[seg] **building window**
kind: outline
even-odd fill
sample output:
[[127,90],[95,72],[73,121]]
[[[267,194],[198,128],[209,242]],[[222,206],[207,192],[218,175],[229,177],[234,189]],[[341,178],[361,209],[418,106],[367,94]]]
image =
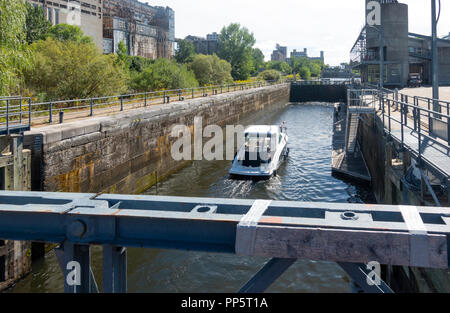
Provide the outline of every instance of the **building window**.
[[48,21],[50,21],[53,25],[53,20],[52,11],[53,9],[52,8],[48,8],[47,13],[48,11]]
[[60,22],[60,17],[59,15],[60,11],[59,9],[55,9],[55,24],[59,24]]

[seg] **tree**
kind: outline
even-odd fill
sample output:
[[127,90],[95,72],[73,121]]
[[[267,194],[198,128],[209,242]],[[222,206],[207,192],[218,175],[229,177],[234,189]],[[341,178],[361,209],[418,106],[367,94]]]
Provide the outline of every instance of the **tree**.
[[215,55],[207,55],[199,54],[201,55],[196,55],[190,67],[195,74],[196,78],[201,86],[207,85],[209,84],[218,85],[227,83],[232,82],[231,69],[231,65],[224,60],[222,60]]
[[231,64],[232,68],[232,77],[236,80],[247,80],[253,68],[253,46],[255,43],[255,39],[253,33],[249,33],[248,29],[244,27],[241,28],[240,24],[233,23],[226,27],[223,28],[219,37],[219,45],[218,56]]
[[71,41],[84,44],[93,43],[92,37],[84,35],[82,29],[77,26],[65,24],[60,24],[52,26],[49,30],[49,35],[52,39],[65,42],[67,41]]
[[103,55],[93,43],[80,43],[73,41],[63,42],[48,38],[44,41],[38,41],[31,45],[33,60],[33,67],[25,72],[25,78],[27,86],[35,93],[40,94],[42,98],[48,101],[64,99],[70,99],[85,98],[117,94],[126,91],[126,74],[123,69],[117,65],[116,59],[117,55]]
[[195,54],[195,48],[193,43],[187,40],[180,40],[178,43],[178,48],[175,54],[175,58],[178,63],[190,63],[193,61]]
[[292,71],[291,67],[287,62],[281,61],[269,61],[268,63],[267,61],[266,68],[269,69],[273,69],[284,73],[285,74],[290,74]]
[[44,39],[50,30],[51,24],[45,17],[42,7],[38,6],[34,6],[27,2],[26,5],[26,21],[25,25],[26,39],[27,43],[30,44],[36,41]]
[[129,55],[128,54],[128,49],[126,45],[123,41],[120,41],[118,45],[117,58],[118,63],[128,72],[130,70],[131,64],[131,59]]
[[310,67],[311,75],[315,77],[319,77],[321,73],[322,69],[320,65],[317,63],[312,63]]
[[292,73],[292,69],[290,65],[286,62],[283,62],[280,67],[281,71],[285,74],[289,74]]
[[310,80],[311,76],[311,72],[309,68],[310,67],[304,66],[300,68],[299,73],[302,79],[305,80]]
[[154,61],[154,63],[145,68],[142,73],[135,75],[132,80],[132,86],[135,91],[143,92],[146,91],[153,91],[165,89],[180,89],[184,88],[197,87],[198,83],[193,72],[189,70],[186,65],[182,65],[170,60],[161,58]]
[[252,53],[253,63],[253,69],[252,74],[255,74],[259,72],[265,68],[265,57],[263,53],[260,49],[256,48],[254,48]]
[[8,95],[12,93],[18,93],[22,79],[22,72],[29,64],[29,59],[26,45],[25,44],[25,34],[24,27],[26,19],[26,8],[22,0],[0,0],[0,95]]
[[141,73],[145,68],[151,64],[152,64],[152,60],[148,59],[144,57],[138,56],[129,56],[130,66],[129,65],[129,70],[132,72],[136,72]]

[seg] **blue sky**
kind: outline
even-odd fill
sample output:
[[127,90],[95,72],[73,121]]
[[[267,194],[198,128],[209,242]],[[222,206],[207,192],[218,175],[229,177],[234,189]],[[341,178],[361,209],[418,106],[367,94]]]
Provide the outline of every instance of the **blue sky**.
[[[175,10],[176,38],[183,38],[188,35],[206,36],[207,33],[218,32],[226,25],[232,22],[237,22],[246,27],[254,34],[257,41],[256,46],[262,50],[268,60],[272,51],[277,43],[288,47],[289,51],[307,48],[310,56],[319,56],[320,50],[325,50],[325,62],[332,65],[337,65],[342,62],[348,62],[350,50],[364,23],[364,0],[280,0],[274,1],[262,0],[146,0],[140,2],[147,2],[151,5],[169,6]],[[409,5],[409,31],[427,35],[431,34],[431,0],[399,0]],[[450,1],[442,0],[442,10],[441,17],[438,27],[438,34],[442,36],[450,33]]]

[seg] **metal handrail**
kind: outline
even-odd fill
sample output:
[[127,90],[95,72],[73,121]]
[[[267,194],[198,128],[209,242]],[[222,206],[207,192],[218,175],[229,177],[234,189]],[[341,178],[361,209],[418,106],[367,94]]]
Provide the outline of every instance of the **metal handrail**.
[[[400,143],[403,148],[405,144],[404,138],[405,136],[405,128],[413,131],[417,133],[418,144],[417,149],[418,162],[420,165],[423,159],[422,147],[423,139],[427,139],[433,144],[435,144],[445,149],[450,150],[450,115],[435,111],[431,109],[423,108],[417,105],[417,100],[412,104],[394,98],[392,99],[387,98],[383,93],[380,94],[379,102],[382,113],[382,119],[383,127],[391,136],[392,132],[392,121],[400,124],[400,130],[401,134]],[[434,119],[447,124],[447,138],[443,138],[436,134],[433,134],[430,123]],[[428,117],[429,121],[428,129],[424,130],[422,127],[422,116]],[[392,110],[390,109],[394,106],[400,110],[400,120],[392,115]],[[408,125],[408,117],[409,109],[411,109],[413,116],[413,126]],[[440,142],[437,138],[447,141],[447,144]],[[420,98],[428,101],[428,98],[422,97]],[[385,117],[388,119],[388,124],[386,125]]]
[[[81,99],[58,100],[52,101],[32,103],[30,97],[14,97],[10,96],[0,97],[0,118],[6,118],[7,122],[24,114],[28,114],[34,118],[48,116],[48,123],[53,123],[53,116],[55,113],[73,110],[87,110],[90,117],[95,113],[94,109],[100,107],[115,107],[120,105],[120,111],[124,110],[127,104],[143,106],[146,107],[149,103],[158,99],[162,100],[162,104],[170,103],[171,99],[178,97],[178,100],[183,100],[187,95],[191,98],[202,97],[209,95],[216,95],[229,92],[243,90],[284,83],[283,81],[256,81],[247,83],[238,83],[222,85],[216,85],[178,89],[173,89],[115,95],[111,96],[94,97]],[[29,112],[23,112],[23,106],[10,103],[12,99],[30,99],[29,104]],[[8,101],[5,107],[4,101]],[[60,118],[60,124],[64,121]],[[30,125],[32,120],[30,117]]]

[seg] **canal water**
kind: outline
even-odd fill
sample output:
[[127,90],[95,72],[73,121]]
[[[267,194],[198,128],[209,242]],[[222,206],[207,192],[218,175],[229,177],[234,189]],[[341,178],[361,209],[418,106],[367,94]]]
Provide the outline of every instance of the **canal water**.
[[[288,127],[290,154],[288,159],[278,171],[278,176],[266,181],[237,181],[229,179],[228,172],[231,166],[231,161],[195,162],[146,192],[150,195],[255,199],[337,202],[375,202],[368,188],[339,180],[331,176],[331,160],[333,107],[317,104],[292,104],[281,110],[267,114],[260,114],[240,122],[244,125],[253,124],[280,124],[286,120]],[[268,261],[263,258],[247,258],[231,255],[143,249],[128,249],[128,292],[235,292],[251,278],[253,274]],[[281,277],[270,287],[269,292],[351,292],[349,277],[334,263],[299,260]],[[44,261],[34,264],[32,273],[14,287],[11,292],[63,292],[63,278],[53,252],[47,254]],[[92,260],[94,274],[101,287],[101,248],[94,246]]]

